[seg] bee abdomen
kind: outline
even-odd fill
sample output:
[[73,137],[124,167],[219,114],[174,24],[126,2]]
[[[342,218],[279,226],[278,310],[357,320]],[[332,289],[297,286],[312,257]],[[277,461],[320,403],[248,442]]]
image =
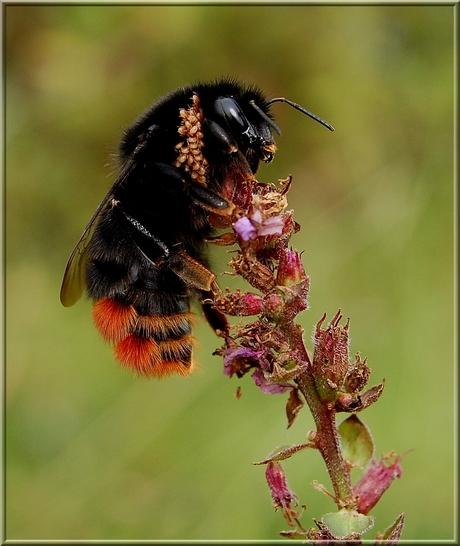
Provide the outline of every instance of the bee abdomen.
[[111,298],[105,298],[96,302],[93,308],[93,317],[95,325],[105,340],[113,343],[115,356],[124,367],[132,369],[140,374],[157,378],[173,374],[187,375],[192,372],[193,367],[192,352],[194,339],[191,333],[193,314],[189,312],[168,315],[158,314],[142,314],[133,306]]

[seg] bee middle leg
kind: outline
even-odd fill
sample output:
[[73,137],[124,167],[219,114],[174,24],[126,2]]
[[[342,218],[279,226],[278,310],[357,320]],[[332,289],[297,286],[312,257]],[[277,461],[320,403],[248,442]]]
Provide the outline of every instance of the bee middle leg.
[[156,267],[165,266],[169,266],[171,261],[171,252],[168,246],[160,239],[151,233],[144,225],[124,211],[120,203],[113,199],[112,207],[118,211],[129,228],[129,232],[133,242],[146,259]]

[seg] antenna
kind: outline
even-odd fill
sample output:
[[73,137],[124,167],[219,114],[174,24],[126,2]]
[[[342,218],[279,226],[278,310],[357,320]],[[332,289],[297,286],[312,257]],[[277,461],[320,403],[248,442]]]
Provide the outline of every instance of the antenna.
[[252,100],[248,102],[259,114],[278,134],[279,135],[281,135],[281,131],[277,124],[259,107],[255,104],[254,100]]
[[300,105],[283,97],[278,97],[280,98],[276,98],[269,100],[266,104],[268,106],[275,102],[284,102],[288,104],[303,113],[316,121],[324,126],[331,131],[334,131],[334,127],[326,121],[320,117],[306,109]]

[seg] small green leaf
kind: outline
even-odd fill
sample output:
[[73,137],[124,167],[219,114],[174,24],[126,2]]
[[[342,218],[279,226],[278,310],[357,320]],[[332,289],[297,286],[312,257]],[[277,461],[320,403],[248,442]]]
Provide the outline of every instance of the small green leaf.
[[338,429],[341,438],[342,452],[344,459],[350,462],[355,467],[363,468],[370,460],[374,452],[374,443],[370,431],[359,419],[356,415],[352,415],[341,423]]
[[374,522],[373,518],[357,512],[358,511],[343,509],[337,512],[325,514],[322,519],[322,521],[335,538],[342,539],[354,533],[361,535],[373,526]]

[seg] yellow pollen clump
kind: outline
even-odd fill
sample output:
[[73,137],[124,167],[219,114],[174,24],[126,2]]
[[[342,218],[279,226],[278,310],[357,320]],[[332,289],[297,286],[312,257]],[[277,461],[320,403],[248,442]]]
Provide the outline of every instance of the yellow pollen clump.
[[206,175],[208,171],[208,162],[201,152],[204,145],[203,141],[202,122],[204,117],[199,104],[199,99],[197,95],[193,95],[192,102],[192,106],[188,109],[181,109],[179,113],[182,120],[181,124],[178,129],[178,133],[185,138],[185,142],[179,142],[175,147],[178,153],[174,166],[184,169],[191,177],[195,181],[205,186],[207,185]]

